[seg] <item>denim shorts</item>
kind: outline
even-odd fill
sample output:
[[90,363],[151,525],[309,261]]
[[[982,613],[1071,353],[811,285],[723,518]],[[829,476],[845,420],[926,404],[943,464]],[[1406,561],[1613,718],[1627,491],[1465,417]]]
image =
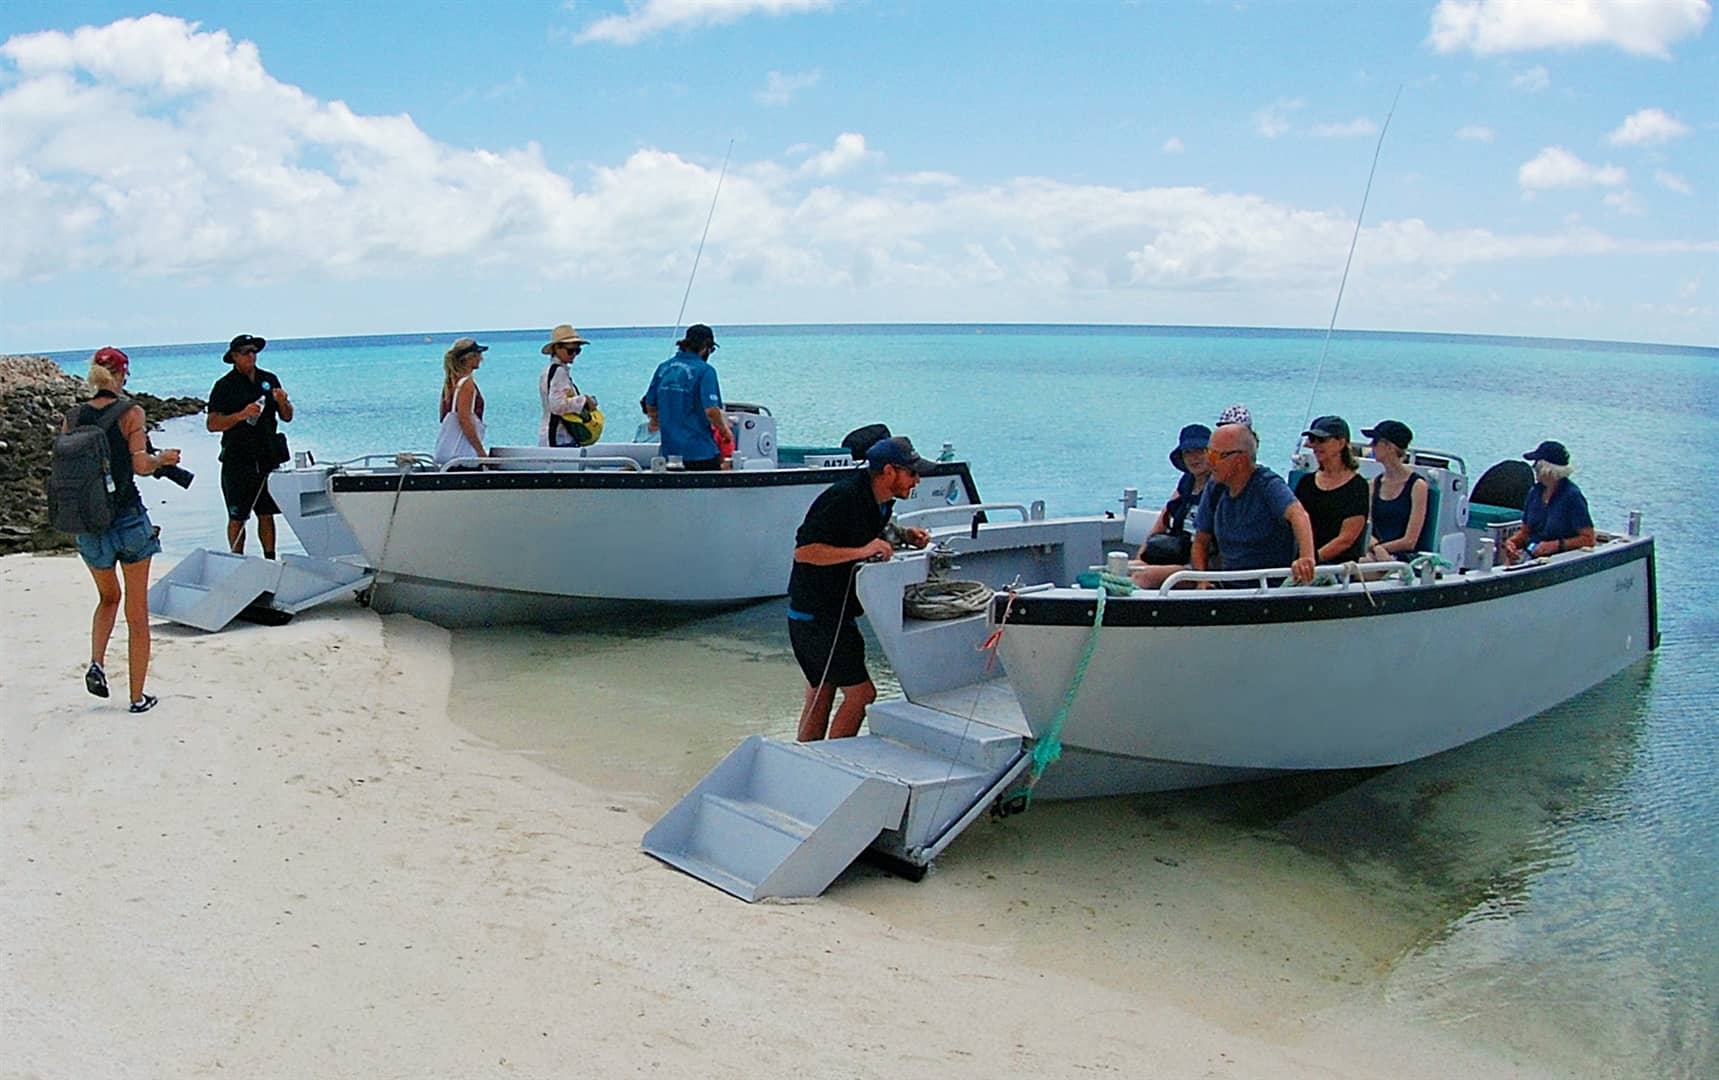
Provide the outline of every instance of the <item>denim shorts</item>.
[[78,534],[75,538],[78,550],[86,564],[94,569],[112,570],[117,562],[131,564],[148,559],[162,550],[156,531],[145,510],[139,508],[116,519],[107,530],[99,533]]

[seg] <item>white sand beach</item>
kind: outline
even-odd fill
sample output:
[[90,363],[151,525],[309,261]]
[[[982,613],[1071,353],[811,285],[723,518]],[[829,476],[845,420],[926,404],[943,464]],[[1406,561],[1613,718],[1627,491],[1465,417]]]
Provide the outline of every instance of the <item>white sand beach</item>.
[[[1250,962],[1266,950],[1236,945],[1246,937],[1301,936],[1332,913],[1308,910],[1304,926],[1254,925],[1244,882],[1202,874],[1197,863],[1136,902],[1140,915],[1125,932],[1112,915],[1091,918],[1074,955],[1109,959],[1091,966],[1054,960],[1055,943],[1008,927],[1041,919],[1031,874],[985,897],[987,871],[972,857],[910,889],[913,911],[866,881],[839,900],[747,906],[638,852],[648,820],[637,805],[471,734],[448,718],[453,663],[446,631],[336,603],[275,629],[241,624],[212,636],[157,623],[150,687],[162,704],[142,717],[86,694],[81,681],[94,590],[75,556],[0,558],[3,769],[0,781],[0,1077],[110,1077],[1033,1076],[1415,1077],[1568,1075],[1569,1070],[1499,1056],[1386,1008],[1376,987]],[[124,622],[109,653],[110,678],[124,686]],[[1191,932],[1182,912],[1222,909]]]

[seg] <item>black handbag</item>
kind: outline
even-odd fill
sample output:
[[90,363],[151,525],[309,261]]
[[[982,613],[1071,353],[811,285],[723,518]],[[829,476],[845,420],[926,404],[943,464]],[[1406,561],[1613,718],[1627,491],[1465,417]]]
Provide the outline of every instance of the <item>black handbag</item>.
[[1145,545],[1144,562],[1151,565],[1184,565],[1190,561],[1192,536],[1185,532],[1167,532],[1153,535],[1147,538]]
[[292,457],[286,436],[282,433],[276,432],[269,437],[267,448],[267,465],[271,467],[285,464]]

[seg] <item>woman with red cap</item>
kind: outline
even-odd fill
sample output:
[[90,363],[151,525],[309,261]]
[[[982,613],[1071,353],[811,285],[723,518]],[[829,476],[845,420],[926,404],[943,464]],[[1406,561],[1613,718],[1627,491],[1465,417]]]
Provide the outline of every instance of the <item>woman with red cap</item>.
[[[75,537],[78,549],[96,584],[99,600],[92,619],[91,662],[85,676],[86,689],[96,697],[110,696],[104,665],[106,651],[123,597],[128,633],[128,675],[131,713],[145,713],[159,700],[144,690],[151,647],[148,605],[149,567],[152,556],[162,550],[133,478],[179,462],[180,450],[150,451],[143,408],[120,395],[130,369],[127,354],[109,346],[94,353],[86,380],[96,390],[89,400],[68,413],[62,430],[94,424],[105,426],[109,444],[112,516],[110,527],[99,533],[80,533]],[[108,410],[120,410],[116,418]]]

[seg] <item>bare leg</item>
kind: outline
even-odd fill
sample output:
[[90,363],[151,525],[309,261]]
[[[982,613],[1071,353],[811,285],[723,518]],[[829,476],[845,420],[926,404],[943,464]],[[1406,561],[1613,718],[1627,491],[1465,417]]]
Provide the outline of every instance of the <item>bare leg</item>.
[[869,680],[863,683],[842,688],[842,702],[830,724],[829,737],[833,739],[852,737],[857,735],[865,714],[866,707],[876,699],[877,693],[874,685]]
[[1184,565],[1161,565],[1153,564],[1134,572],[1132,578],[1136,585],[1144,589],[1157,589],[1173,574],[1190,568]]
[[242,554],[246,543],[246,531],[245,522],[229,520],[227,527],[227,537],[230,551]]
[[89,569],[98,589],[98,603],[92,619],[91,646],[91,664],[104,665],[107,648],[120,606],[121,596],[119,577],[114,569]]
[[259,543],[261,544],[263,556],[268,559],[276,559],[276,540],[275,519],[274,515],[257,514]]
[[150,659],[151,645],[148,604],[149,567],[151,560],[146,558],[138,562],[121,564],[125,581],[124,594],[125,610],[128,627],[128,678],[131,703],[143,698],[145,680]]
[[817,741],[825,738],[836,690],[833,686],[826,685],[821,687],[807,686],[805,700],[796,738],[801,742]]

